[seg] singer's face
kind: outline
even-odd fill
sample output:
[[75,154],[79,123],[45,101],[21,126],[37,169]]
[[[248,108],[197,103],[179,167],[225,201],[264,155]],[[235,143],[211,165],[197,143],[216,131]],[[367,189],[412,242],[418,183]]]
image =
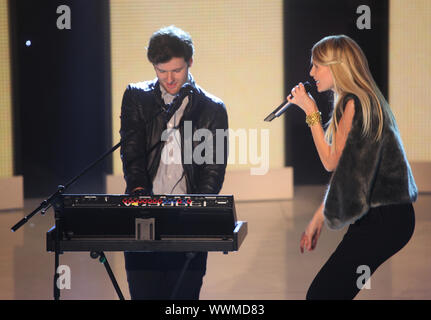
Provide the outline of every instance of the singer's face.
[[177,94],[182,86],[187,82],[188,78],[188,70],[192,63],[192,58],[188,63],[182,58],[174,57],[166,63],[161,63],[154,65],[155,72],[160,83],[163,87],[168,93],[173,95]]
[[334,87],[334,83],[331,71],[330,70],[329,66],[322,65],[315,62],[312,62],[312,67],[310,72],[310,76],[313,77],[316,82],[316,85],[318,92],[323,92],[328,90],[332,90]]

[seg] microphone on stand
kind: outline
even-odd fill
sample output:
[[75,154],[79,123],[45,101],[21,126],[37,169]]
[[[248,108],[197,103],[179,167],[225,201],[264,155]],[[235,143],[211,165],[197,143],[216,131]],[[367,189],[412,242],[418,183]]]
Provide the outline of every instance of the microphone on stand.
[[[264,119],[264,121],[269,122],[273,120],[274,118],[278,117],[288,110],[287,109],[291,106],[295,104],[285,101],[279,106],[271,113]],[[307,81],[303,84],[307,93],[309,92],[311,88],[311,84]]]

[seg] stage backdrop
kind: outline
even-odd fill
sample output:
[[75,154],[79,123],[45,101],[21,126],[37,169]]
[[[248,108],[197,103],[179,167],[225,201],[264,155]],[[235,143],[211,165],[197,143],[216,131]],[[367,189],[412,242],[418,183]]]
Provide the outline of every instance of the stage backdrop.
[[[283,64],[283,48],[287,52],[302,44],[285,33],[283,41],[283,13],[284,17],[284,29],[308,37],[310,33],[325,27],[327,16],[319,11],[318,24],[308,22],[317,2],[310,2],[300,21],[290,20],[289,14],[299,16],[300,12],[288,8],[304,1],[286,1],[283,8],[283,1],[212,2],[190,1],[179,5],[171,1],[150,3],[146,1],[111,1],[111,16],[106,1],[91,1],[97,8],[84,1],[60,1],[48,0],[43,3],[22,0],[9,2],[15,8],[20,7],[22,18],[16,18],[17,10],[12,9],[7,20],[7,0],[0,0],[0,7],[0,91],[0,141],[1,145],[0,172],[1,177],[24,174],[26,180],[32,180],[32,171],[37,173],[33,187],[35,194],[46,197],[58,183],[64,181],[105,150],[119,139],[119,110],[124,89],[129,82],[140,81],[153,78],[155,73],[146,59],[145,46],[151,33],[162,25],[176,24],[192,34],[197,50],[192,71],[199,84],[224,100],[228,108],[231,129],[257,129],[257,145],[265,128],[270,132],[270,168],[280,168],[293,162],[291,157],[298,157],[300,165],[314,158],[315,164],[309,168],[308,176],[319,176],[324,170],[318,161],[317,154],[301,156],[302,148],[313,148],[311,141],[297,145],[299,152],[293,152],[291,139],[302,135],[298,130],[284,136],[283,119],[278,119],[269,124],[261,121],[284,97],[291,85],[308,75],[309,46],[288,60],[304,69],[298,75],[291,74],[291,67]],[[389,16],[389,37],[380,39],[382,43],[388,42],[388,59],[377,66],[373,63],[372,69],[389,66],[387,95],[398,122],[408,157],[414,170],[420,163],[425,170],[415,174],[416,180],[431,181],[427,177],[431,155],[430,91],[426,86],[430,82],[431,26],[431,2],[427,0],[389,0],[388,4]],[[356,12],[360,5],[369,4],[371,11],[371,30],[357,30],[366,34],[374,31],[382,23],[374,4],[385,5],[386,1],[345,1],[354,4],[349,11],[350,24],[354,26],[364,11]],[[59,15],[55,10],[61,5],[69,5],[72,16],[72,30],[58,30],[55,23]],[[252,167],[248,153],[246,164],[240,164],[236,151],[234,162],[227,170]],[[114,173],[121,176],[121,163],[118,152],[114,156]],[[110,108],[110,53],[112,53],[112,114]],[[46,133],[44,128],[56,126],[61,121],[66,125],[57,130]],[[35,127],[22,125],[22,113]],[[71,128],[71,123],[77,123],[70,115],[83,122],[76,128]],[[287,122],[294,119],[290,110],[285,117]],[[73,34],[75,45],[65,42]],[[24,46],[27,39],[34,40],[30,47]],[[58,132],[66,139],[56,141]],[[83,191],[99,191],[90,186]],[[9,22],[12,30],[9,37],[7,27]],[[47,120],[45,126],[35,119]],[[285,89],[282,81],[289,77]],[[302,114],[298,124],[304,126]],[[97,180],[110,169],[98,174]],[[46,188],[40,188],[40,182],[45,182]],[[301,57],[306,57],[304,63],[298,62]],[[112,22],[109,36],[109,16]],[[9,55],[11,43],[14,54]],[[333,12],[342,9],[335,5]],[[108,39],[112,39],[112,51]],[[294,173],[299,176],[297,166]],[[26,134],[22,128],[29,128]]]
[[11,96],[10,67],[9,30],[8,25],[9,21],[8,16],[8,10],[7,1],[2,0],[0,3],[0,151],[0,179],[12,177],[13,173],[13,159],[12,136],[12,119]]
[[23,207],[23,181],[22,176],[14,175],[14,167],[13,163],[14,159],[13,119],[12,98],[11,71],[11,63],[9,27],[8,4],[6,0],[1,0],[0,3],[0,210],[19,208]]
[[[268,167],[281,169],[284,165],[284,152],[283,121],[274,121],[269,124],[262,121],[284,98],[283,80],[282,1],[264,1],[260,0],[240,1],[208,1],[194,0],[178,2],[171,1],[111,0],[112,83],[113,141],[119,141],[120,120],[119,119],[122,95],[128,83],[154,79],[155,75],[153,67],[146,59],[146,47],[151,34],[163,26],[175,25],[189,32],[194,42],[195,48],[194,64],[190,70],[199,85],[225,102],[229,117],[229,126],[235,132],[230,138],[231,146],[236,133],[235,149],[231,150],[228,171],[234,169],[248,170],[253,167],[260,167],[254,156],[260,157],[262,152],[261,146],[267,132],[270,140],[268,159]],[[118,152],[114,157],[114,174],[122,175],[121,159]],[[240,135],[242,139],[242,146],[246,147],[240,154],[239,145]],[[249,149],[257,147],[255,154]]]
[[410,1],[390,0],[389,66],[389,101],[396,117],[409,161],[415,163],[431,163],[431,91],[429,87],[431,82],[431,0],[416,0]]

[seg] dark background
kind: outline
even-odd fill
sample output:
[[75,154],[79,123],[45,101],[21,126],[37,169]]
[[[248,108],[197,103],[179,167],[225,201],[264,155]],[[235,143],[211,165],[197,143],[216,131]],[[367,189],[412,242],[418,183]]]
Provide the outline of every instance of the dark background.
[[[52,1],[9,0],[11,41],[14,135],[14,174],[24,176],[24,194],[25,198],[47,196],[55,191],[58,184],[65,184],[111,146],[111,99],[110,66],[109,1],[92,0]],[[104,174],[112,170],[109,160],[96,167],[72,186],[67,192],[100,193],[104,192]],[[68,5],[71,11],[71,29],[58,30],[56,21],[62,15],[55,13],[59,5]],[[27,39],[33,43],[28,48],[25,44]]]

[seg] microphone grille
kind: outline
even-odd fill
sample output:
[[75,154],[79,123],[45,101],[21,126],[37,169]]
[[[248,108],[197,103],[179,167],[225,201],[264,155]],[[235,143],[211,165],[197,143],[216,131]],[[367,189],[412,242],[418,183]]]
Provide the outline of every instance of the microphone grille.
[[303,84],[306,91],[307,92],[309,92],[311,89],[311,84],[307,81],[305,82],[303,83],[305,84]]

